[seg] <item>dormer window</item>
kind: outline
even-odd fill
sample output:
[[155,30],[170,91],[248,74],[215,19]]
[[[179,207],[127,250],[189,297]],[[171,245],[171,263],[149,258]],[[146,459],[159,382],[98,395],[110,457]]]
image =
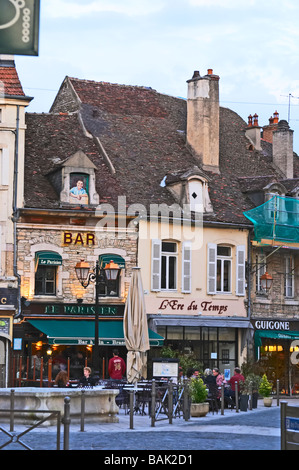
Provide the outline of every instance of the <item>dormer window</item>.
[[284,223],[287,221],[288,217],[285,206],[285,201],[284,197],[286,193],[284,186],[279,183],[273,183],[264,188],[265,192],[265,201],[270,201],[268,207],[267,214],[266,214],[268,222]]
[[203,185],[201,181],[197,180],[190,180],[188,184],[189,195],[190,209],[191,211],[198,212],[203,212],[204,209],[203,204]]
[[83,205],[89,204],[89,175],[81,173],[70,173],[70,191],[69,195],[70,197],[69,202],[76,204],[85,204]]
[[183,172],[174,173],[166,175],[160,183],[161,187],[166,187],[171,193],[177,203],[185,210],[189,210],[192,212],[202,213],[213,212],[212,205],[209,196],[208,188],[209,178],[205,173],[197,167],[193,167],[193,168]]
[[193,177],[188,180],[188,201],[190,205],[190,211],[195,212],[203,213],[208,212],[212,212],[212,208],[208,192],[208,182],[206,179],[199,177]]
[[95,173],[96,167],[88,157],[80,150],[79,150],[56,168],[48,174],[48,178],[58,194],[60,195],[60,202],[73,205],[74,204],[82,206],[87,205],[99,205],[99,196],[96,191],[95,184]]

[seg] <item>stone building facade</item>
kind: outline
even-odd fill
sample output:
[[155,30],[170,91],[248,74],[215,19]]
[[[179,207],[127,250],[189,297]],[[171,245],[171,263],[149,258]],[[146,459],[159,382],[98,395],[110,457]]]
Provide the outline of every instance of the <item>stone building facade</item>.
[[[235,112],[219,105],[219,77],[210,69],[203,75],[196,71],[188,83],[188,100],[165,95],[146,87],[137,87],[65,77],[49,114],[26,114],[26,143],[24,183],[24,205],[19,208],[18,230],[19,270],[21,278],[22,298],[21,315],[16,319],[15,338],[23,341],[23,353],[31,357],[50,347],[49,353],[91,351],[91,346],[81,336],[87,321],[93,322],[94,287],[82,288],[75,276],[74,267],[81,258],[93,266],[96,261],[106,264],[108,255],[120,265],[119,283],[112,288],[105,284],[100,298],[102,325],[116,335],[116,325],[120,326],[132,266],[140,265],[144,283],[148,318],[170,345],[188,354],[196,352],[204,367],[217,367],[230,374],[235,366],[249,359],[260,358],[269,338],[256,331],[271,323],[255,323],[261,320],[282,320],[287,317],[293,320],[297,334],[296,317],[297,288],[293,277],[297,271],[295,246],[289,240],[274,246],[272,238],[257,240],[253,222],[246,214],[269,201],[273,195],[298,200],[299,164],[292,148],[292,132],[283,120],[270,127],[272,138],[266,141],[269,129],[262,136],[257,114],[247,125]],[[191,259],[187,235],[194,234],[198,213],[200,217],[203,243]],[[181,228],[188,217],[191,222],[186,237],[163,234],[165,219],[172,228],[178,222]],[[162,237],[142,237],[141,228],[147,232],[153,209]],[[269,266],[273,279],[272,291],[260,292],[260,276]],[[187,306],[182,316],[165,309],[166,302],[170,305],[197,305],[197,310],[191,313]],[[278,286],[283,286],[288,295],[277,294]],[[100,351],[105,358],[112,352],[106,348]],[[70,330],[76,335],[75,344],[71,344]],[[284,349],[285,365],[290,357]],[[257,338],[255,351],[249,350]],[[285,273],[283,282],[281,275],[283,264]],[[270,219],[276,211],[269,209]],[[290,370],[284,367],[284,376]]]

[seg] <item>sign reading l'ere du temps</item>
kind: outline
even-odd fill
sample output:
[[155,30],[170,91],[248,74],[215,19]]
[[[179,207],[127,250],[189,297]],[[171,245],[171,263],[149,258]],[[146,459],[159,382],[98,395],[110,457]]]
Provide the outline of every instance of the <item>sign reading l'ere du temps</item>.
[[146,296],[145,299],[147,310],[153,313],[164,314],[175,314],[198,315],[206,315],[211,316],[215,315],[232,316],[246,316],[246,310],[243,302],[236,300],[226,299],[228,300],[212,300],[205,298],[195,298],[186,300],[185,298],[165,298],[163,299],[151,296]]

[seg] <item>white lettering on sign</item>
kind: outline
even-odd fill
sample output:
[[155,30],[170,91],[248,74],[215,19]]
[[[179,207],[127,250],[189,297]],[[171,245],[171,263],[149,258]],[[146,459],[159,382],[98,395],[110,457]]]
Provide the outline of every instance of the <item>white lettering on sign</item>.
[[255,327],[258,329],[262,329],[262,330],[266,329],[275,330],[289,330],[290,328],[289,322],[285,321],[265,320],[257,320],[255,323]]
[[24,43],[28,43],[30,39],[30,26],[31,18],[30,13],[31,13],[29,8],[25,8],[23,11],[23,15],[22,32],[22,40]]

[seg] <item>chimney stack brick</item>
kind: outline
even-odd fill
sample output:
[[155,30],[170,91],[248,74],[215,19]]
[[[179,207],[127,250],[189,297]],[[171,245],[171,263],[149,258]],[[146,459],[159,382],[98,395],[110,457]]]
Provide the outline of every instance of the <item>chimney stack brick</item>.
[[272,148],[273,162],[277,169],[280,170],[284,177],[290,179],[294,178],[293,165],[294,162],[293,157],[293,130],[290,129],[288,124],[286,120],[281,120],[277,125],[277,129],[273,133],[273,141]]
[[201,77],[199,71],[195,71],[192,79],[187,81],[188,85],[187,116],[187,142],[191,147],[202,165],[203,169],[213,171],[219,171],[219,76],[213,74],[213,69],[208,69],[207,75]]
[[248,116],[248,125],[245,131],[245,134],[248,139],[254,147],[257,150],[261,150],[261,134],[260,127],[258,124],[258,115],[255,113],[253,116],[251,115]]

